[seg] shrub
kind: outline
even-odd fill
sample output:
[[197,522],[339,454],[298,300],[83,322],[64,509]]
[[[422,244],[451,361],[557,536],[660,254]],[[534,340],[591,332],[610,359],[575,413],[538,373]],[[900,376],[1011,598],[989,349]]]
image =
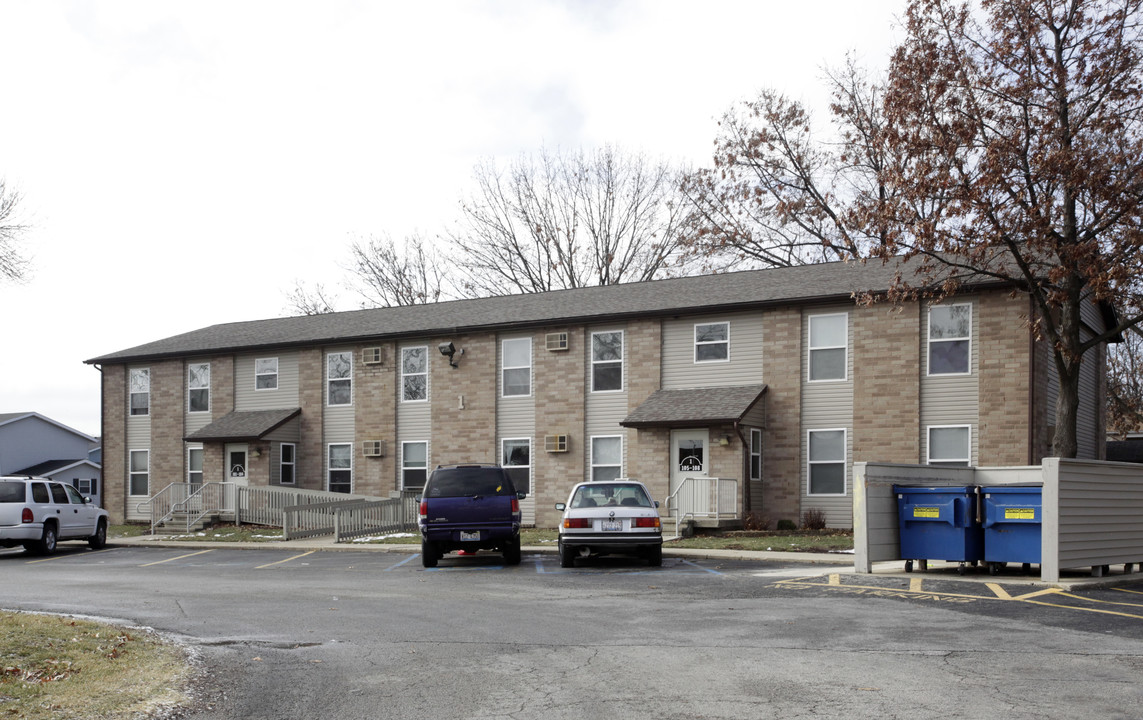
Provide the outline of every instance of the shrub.
[[770,529],[771,521],[769,517],[763,514],[752,512],[748,512],[743,520],[743,529],[749,531],[765,531]]
[[820,509],[814,508],[806,511],[803,516],[803,528],[810,530],[821,530],[826,528],[827,521],[825,513]]
[[782,531],[793,531],[797,529],[797,527],[793,520],[786,519],[780,519],[777,524],[777,530]]

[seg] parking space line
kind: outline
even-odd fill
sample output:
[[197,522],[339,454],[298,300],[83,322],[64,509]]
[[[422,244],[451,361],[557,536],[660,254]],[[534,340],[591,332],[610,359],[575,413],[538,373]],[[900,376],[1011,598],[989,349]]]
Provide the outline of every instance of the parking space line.
[[840,579],[840,574],[829,574],[829,585],[833,586],[837,586],[841,584]]
[[998,598],[1008,600],[1012,599],[1012,596],[998,584],[989,582],[985,584]]
[[1123,588],[1111,588],[1116,591],[1123,592],[1133,594],[1143,594],[1143,591],[1134,590]]
[[1143,604],[1139,603],[1125,602],[1119,602],[1104,600],[1093,598],[1083,598],[1064,591],[1058,591],[1058,594],[1064,597],[1068,597],[1088,602],[1110,605],[1138,608],[1143,608]]
[[312,550],[285,559],[262,565],[256,567],[253,569],[263,569],[290,562],[297,559],[310,555],[316,552],[316,550]]
[[214,550],[212,549],[208,549],[179,556],[141,565],[139,567],[147,567],[186,558],[211,552]]
[[910,591],[915,592],[923,592],[923,578],[918,577],[910,578]]
[[712,574],[721,576],[725,574],[716,570],[704,567],[693,562],[685,559],[682,560],[683,563],[699,569],[711,574]]
[[421,554],[417,553],[410,556],[398,563],[392,566],[386,568],[381,571],[386,572],[393,570],[402,566],[408,563],[417,558]]
[[[1037,600],[1021,600],[1026,603],[1077,611],[1104,614],[1143,620],[1143,614],[1135,614],[1095,608],[1079,607],[1055,603],[1050,603]],[[1087,602],[1100,602],[1089,598],[1078,598],[1079,600]]]

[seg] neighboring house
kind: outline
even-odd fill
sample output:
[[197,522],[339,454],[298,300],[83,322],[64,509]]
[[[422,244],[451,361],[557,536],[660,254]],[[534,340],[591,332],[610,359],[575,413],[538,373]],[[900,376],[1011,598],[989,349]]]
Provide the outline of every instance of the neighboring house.
[[100,456],[97,439],[34,412],[0,413],[0,475],[36,475],[72,484],[84,495],[92,498],[101,505],[102,492]]
[[[552,527],[559,519],[554,507],[577,481],[628,476],[642,480],[663,500],[685,477],[730,477],[735,513],[799,521],[808,509],[822,510],[831,526],[851,527],[853,461],[995,466],[1035,464],[1050,451],[1056,388],[1050,350],[1034,339],[1025,320],[1036,313],[1028,298],[991,283],[970,286],[942,305],[855,306],[852,292],[887,289],[897,268],[837,263],[551,292],[217,325],[91,359],[102,371],[106,495],[113,520],[138,519],[139,502],[173,482],[219,481],[300,487],[377,495],[421,487],[430,467],[469,460],[507,465],[530,496],[523,503],[526,522]],[[1103,451],[1103,348],[1085,363],[1079,437],[1080,457],[1098,458]],[[1098,332],[1111,317],[1093,305],[1084,319]]]

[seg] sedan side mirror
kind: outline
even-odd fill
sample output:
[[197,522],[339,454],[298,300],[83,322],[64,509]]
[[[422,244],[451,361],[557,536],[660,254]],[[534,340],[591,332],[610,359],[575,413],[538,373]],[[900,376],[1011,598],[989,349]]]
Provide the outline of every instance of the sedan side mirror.
[[564,503],[556,503],[554,508],[561,512],[566,510],[566,504]]
[[660,507],[660,505],[659,501],[653,501],[653,504],[656,509]]

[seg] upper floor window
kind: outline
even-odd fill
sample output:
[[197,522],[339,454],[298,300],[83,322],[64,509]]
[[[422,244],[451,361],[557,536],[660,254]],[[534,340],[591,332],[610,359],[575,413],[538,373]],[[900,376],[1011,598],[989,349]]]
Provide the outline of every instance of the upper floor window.
[[932,306],[929,311],[928,351],[928,371],[929,375],[952,374],[968,374],[970,370],[971,328],[972,305],[968,303],[960,304]]
[[519,338],[502,340],[502,396],[527,396],[531,394],[530,382],[531,378],[531,363],[532,343],[531,338]]
[[278,388],[278,357],[271,358],[257,358],[255,361],[255,390],[272,390]]
[[196,363],[188,365],[188,412],[210,412],[210,363]]
[[401,348],[402,401],[428,401],[428,350],[427,346]]
[[530,462],[530,456],[531,440],[527,438],[521,439],[502,439],[502,460],[501,464],[506,470],[512,481],[517,492],[531,493],[530,482],[531,467]]
[[928,431],[928,464],[949,467],[968,467],[971,463],[970,459],[971,451],[971,439],[970,426],[966,425],[959,426],[929,426]]
[[329,406],[340,405],[352,405],[352,354],[348,352],[336,352],[327,354],[327,377],[328,389],[327,402]]
[[130,415],[149,415],[150,374],[148,368],[129,370]]
[[808,495],[844,495],[846,491],[846,430],[842,429],[808,430]]
[[848,313],[809,316],[809,364],[808,373],[810,381],[835,380],[846,380],[847,373]]
[[592,332],[591,353],[592,392],[606,391],[618,391],[623,389],[623,331],[618,331]]
[[696,324],[694,328],[695,347],[694,352],[694,359],[695,363],[729,361],[729,322]]
[[353,445],[348,442],[328,445],[328,492],[352,493],[352,478],[353,466],[352,462],[353,450]]

